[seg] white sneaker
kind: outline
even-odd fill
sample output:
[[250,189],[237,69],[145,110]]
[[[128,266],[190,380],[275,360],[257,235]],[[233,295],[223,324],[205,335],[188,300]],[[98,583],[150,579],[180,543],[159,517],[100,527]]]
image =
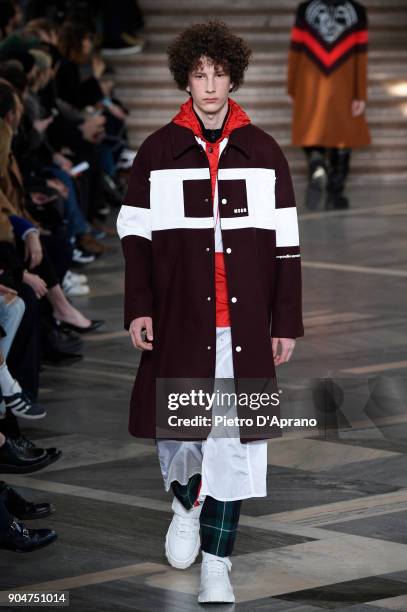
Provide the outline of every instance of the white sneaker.
[[67,297],[77,297],[87,295],[89,294],[90,290],[87,284],[82,283],[76,279],[76,276],[79,278],[84,275],[75,275],[68,270],[65,275],[62,282],[62,288],[64,292]]
[[65,275],[64,280],[71,282],[74,284],[88,284],[88,278],[86,275],[77,273],[70,270],[68,270]]
[[202,554],[203,558],[201,568],[201,581],[198,599],[198,603],[228,603],[235,602],[234,592],[229,579],[229,575],[232,565],[229,557],[219,557],[203,551]]
[[72,261],[76,263],[85,264],[95,261],[95,255],[88,253],[86,253],[81,250],[77,248],[74,248],[72,257]]
[[170,565],[178,569],[186,569],[195,561],[200,549],[200,528],[199,519],[202,507],[202,504],[187,511],[178,499],[174,497],[172,507],[174,515],[166,535],[165,546],[166,556]]
[[87,295],[90,293],[90,289],[88,285],[78,284],[77,285],[73,285],[64,289],[64,292],[67,297],[79,297]]

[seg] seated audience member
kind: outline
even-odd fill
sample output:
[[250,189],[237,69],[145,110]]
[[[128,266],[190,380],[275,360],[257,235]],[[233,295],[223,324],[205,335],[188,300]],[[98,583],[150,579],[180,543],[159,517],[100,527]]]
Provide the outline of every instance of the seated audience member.
[[[17,237],[17,247],[25,264],[23,280],[32,287],[39,298],[46,296],[51,305],[54,319],[65,328],[81,333],[86,333],[96,329],[102,325],[103,321],[92,321],[88,319],[68,301],[61,288],[60,283],[68,268],[61,240],[57,246],[51,235],[41,231],[41,227],[33,219],[26,206],[26,198],[21,174],[16,160],[11,150],[11,141],[13,132],[18,126],[22,114],[18,109],[18,99],[11,86],[3,83],[0,86],[0,129],[2,144],[2,159],[0,165],[0,186],[8,204],[3,210],[9,214]],[[62,278],[58,279],[57,272],[47,254],[47,249],[51,249],[58,260],[56,265],[62,273]]]

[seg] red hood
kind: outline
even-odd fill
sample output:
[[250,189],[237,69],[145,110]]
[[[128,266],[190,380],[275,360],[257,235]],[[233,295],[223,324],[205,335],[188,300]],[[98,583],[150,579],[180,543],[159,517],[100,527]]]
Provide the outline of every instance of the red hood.
[[[195,136],[198,136],[202,138],[201,127],[192,107],[192,98],[190,98],[183,104],[182,104],[178,113],[172,120],[175,123],[192,130]],[[222,138],[229,136],[231,132],[237,128],[241,127],[250,123],[250,119],[240,106],[233,100],[229,98],[229,114],[222,134]]]

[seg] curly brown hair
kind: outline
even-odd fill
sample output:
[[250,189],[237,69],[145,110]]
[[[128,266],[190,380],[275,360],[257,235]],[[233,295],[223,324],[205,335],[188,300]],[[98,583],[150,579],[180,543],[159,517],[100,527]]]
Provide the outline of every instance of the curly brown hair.
[[246,42],[241,38],[233,34],[224,22],[216,21],[209,21],[205,23],[192,25],[183,31],[173,42],[167,50],[169,68],[179,89],[184,90],[188,84],[188,74],[199,66],[201,57],[204,56],[211,60],[216,66],[220,66],[230,76],[233,87],[230,91],[235,91],[243,84],[244,74],[249,64],[252,52]]

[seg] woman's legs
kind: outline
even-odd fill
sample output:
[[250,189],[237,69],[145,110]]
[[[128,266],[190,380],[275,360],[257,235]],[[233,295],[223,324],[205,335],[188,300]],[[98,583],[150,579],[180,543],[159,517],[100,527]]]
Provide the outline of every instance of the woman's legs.
[[87,318],[68,301],[60,285],[55,285],[48,290],[47,297],[52,306],[55,319],[63,321],[79,327],[85,328],[91,326],[91,321]]
[[8,354],[24,314],[25,309],[25,305],[23,300],[17,296],[8,301],[5,296],[0,296],[0,324],[6,333],[6,336],[0,339],[0,350],[4,358],[7,359]]
[[39,266],[33,269],[32,272],[39,275],[47,284],[48,290],[46,296],[52,307],[54,318],[76,326],[85,328],[91,326],[91,321],[87,318],[68,301],[59,283],[54,267],[47,254],[47,252],[44,248],[43,259]]

